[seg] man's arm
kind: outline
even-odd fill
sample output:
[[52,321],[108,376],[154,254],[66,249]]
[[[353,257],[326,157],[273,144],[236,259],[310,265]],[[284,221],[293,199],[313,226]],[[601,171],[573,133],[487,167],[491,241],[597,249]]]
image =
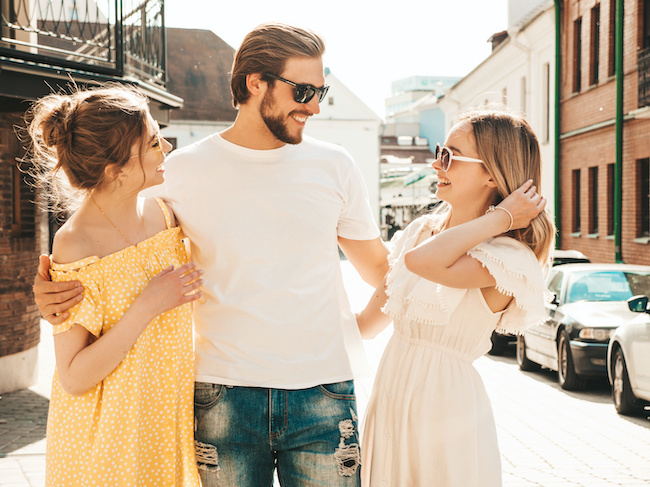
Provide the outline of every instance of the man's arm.
[[343,252],[347,258],[353,265],[364,281],[376,288],[383,280],[389,268],[387,259],[388,255],[388,251],[381,239],[377,238],[372,240],[355,240],[339,237],[338,242]]
[[385,287],[386,287],[386,276],[380,285],[376,288],[375,292],[369,301],[365,309],[356,315],[358,328],[363,339],[373,339],[390,324],[392,318],[382,312],[382,308],[386,304],[387,298]]
[[55,282],[51,282],[49,275],[50,260],[46,254],[39,257],[39,264],[33,287],[34,298],[43,318],[53,325],[57,325],[65,321],[69,316],[67,310],[71,308],[83,299],[83,293],[84,289],[79,281]]

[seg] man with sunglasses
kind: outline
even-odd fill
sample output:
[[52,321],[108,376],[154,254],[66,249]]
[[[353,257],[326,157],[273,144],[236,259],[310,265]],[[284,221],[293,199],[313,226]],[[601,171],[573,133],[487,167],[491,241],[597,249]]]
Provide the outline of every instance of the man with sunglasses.
[[[168,157],[162,196],[172,207],[191,244],[192,257],[204,271],[204,299],[193,309],[196,338],[195,433],[197,460],[204,486],[271,487],[275,468],[282,486],[321,485],[358,487],[360,466],[358,426],[353,381],[354,342],[362,350],[355,320],[345,294],[339,262],[338,245],[366,281],[377,287],[387,270],[387,254],[368,204],[366,191],[358,168],[343,148],[302,136],[307,119],[316,113],[328,90],[323,73],[323,41],[310,31],[280,24],[265,24],[248,34],[234,57],[231,88],[238,117],[232,126]],[[34,289],[42,314],[53,323],[66,317],[53,315],[75,304],[72,290],[60,306],[47,299],[48,283],[38,277]]]

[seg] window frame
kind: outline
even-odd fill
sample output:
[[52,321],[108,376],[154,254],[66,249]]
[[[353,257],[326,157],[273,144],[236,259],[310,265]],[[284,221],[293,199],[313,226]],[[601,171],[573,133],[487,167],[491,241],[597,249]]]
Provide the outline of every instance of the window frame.
[[573,169],[572,174],[572,233],[581,234],[581,229],[581,180],[580,182],[581,173],[581,169]]
[[577,93],[581,91],[582,63],[582,17],[579,17],[574,21],[573,28],[573,93]]

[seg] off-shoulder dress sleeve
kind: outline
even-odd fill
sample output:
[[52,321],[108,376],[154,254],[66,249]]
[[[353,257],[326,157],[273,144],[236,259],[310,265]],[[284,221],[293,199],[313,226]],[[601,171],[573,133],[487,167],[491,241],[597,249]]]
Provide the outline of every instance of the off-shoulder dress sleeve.
[[397,231],[388,243],[389,252],[388,259],[390,269],[387,278],[387,286],[390,287],[394,280],[400,269],[400,263],[403,263],[404,254],[413,248],[423,229],[426,225],[428,221],[426,217],[420,217],[407,226],[404,230]]
[[449,288],[422,278],[411,272],[404,265],[404,255],[415,246],[420,236],[424,230],[430,231],[436,224],[436,216],[427,215],[412,222],[397,239],[389,257],[390,269],[387,279],[386,287],[387,301],[381,311],[395,319],[403,319],[422,324],[441,326],[448,324],[450,317],[468,290]]
[[520,334],[528,327],[543,322],[546,318],[544,302],[550,300],[550,294],[545,285],[542,269],[534,253],[524,244],[510,237],[500,236],[485,241],[470,250],[467,254],[480,262],[490,273],[495,279],[497,289],[502,293],[514,298],[502,315],[497,326],[497,331],[515,334]]
[[94,257],[90,257],[81,261],[68,264],[59,264],[53,263],[50,273],[53,281],[61,281],[79,280],[84,288],[84,295],[83,300],[68,311],[70,315],[68,319],[59,325],[55,325],[53,331],[54,335],[68,331],[75,323],[81,325],[96,337],[100,337],[104,319],[104,309],[101,291],[102,274],[100,265],[94,265],[98,259]]

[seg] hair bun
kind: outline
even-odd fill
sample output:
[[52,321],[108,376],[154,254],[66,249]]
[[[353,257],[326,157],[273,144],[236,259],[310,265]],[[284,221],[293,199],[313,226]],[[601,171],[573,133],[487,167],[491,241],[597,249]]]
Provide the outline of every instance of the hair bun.
[[41,126],[43,141],[48,147],[59,147],[62,145],[67,146],[71,142],[72,136],[72,122],[76,104],[67,97],[54,95],[51,101],[50,111],[49,116],[45,116],[42,121]]

